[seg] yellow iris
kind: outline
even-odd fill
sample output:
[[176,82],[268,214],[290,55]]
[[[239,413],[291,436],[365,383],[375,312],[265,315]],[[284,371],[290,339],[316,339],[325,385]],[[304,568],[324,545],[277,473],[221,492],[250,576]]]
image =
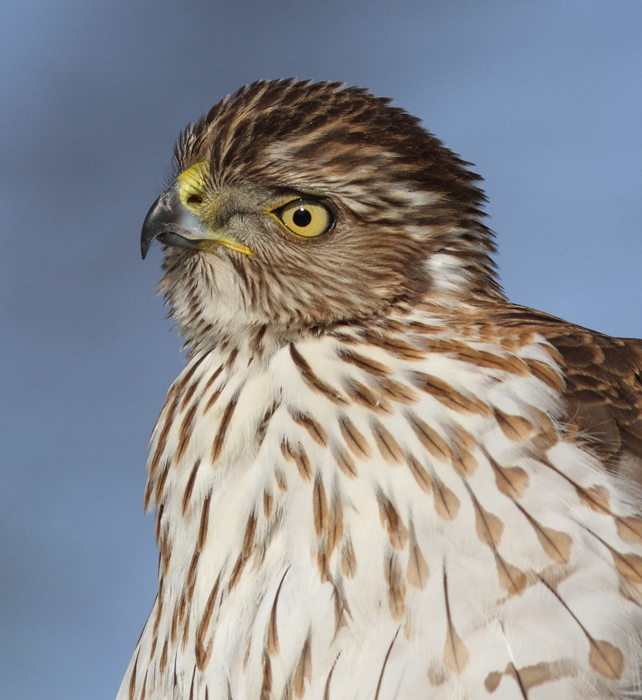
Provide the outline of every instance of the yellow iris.
[[328,232],[334,224],[334,219],[330,210],[324,205],[318,201],[310,199],[296,199],[269,212],[292,233],[305,238],[314,238]]

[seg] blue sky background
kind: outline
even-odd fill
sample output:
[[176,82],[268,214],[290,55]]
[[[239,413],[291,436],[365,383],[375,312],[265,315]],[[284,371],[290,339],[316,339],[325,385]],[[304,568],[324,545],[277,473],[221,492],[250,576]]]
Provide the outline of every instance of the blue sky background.
[[176,134],[227,93],[254,79],[292,76],[346,81],[394,98],[485,176],[490,224],[498,235],[500,275],[509,298],[613,335],[642,336],[642,2],[638,0],[275,0],[182,1],[153,0],[5,0],[0,9],[0,485],[0,697],[9,699],[113,699],[156,592],[156,557],[151,518],[142,512],[146,443],[168,388],[182,366],[179,343],[155,293],[161,252],[156,246],[143,264],[139,256],[139,232],[145,213],[162,188]]

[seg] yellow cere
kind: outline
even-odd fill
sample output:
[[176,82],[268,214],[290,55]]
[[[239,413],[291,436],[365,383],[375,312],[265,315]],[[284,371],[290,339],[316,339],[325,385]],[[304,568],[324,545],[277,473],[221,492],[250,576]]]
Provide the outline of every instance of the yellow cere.
[[268,212],[273,216],[292,233],[305,238],[314,238],[326,233],[332,228],[334,222],[332,214],[328,208],[317,200],[300,198],[292,201]]
[[177,179],[179,186],[179,196],[182,204],[188,209],[193,212],[197,212],[203,201],[208,173],[208,166],[206,162],[198,162],[181,173]]

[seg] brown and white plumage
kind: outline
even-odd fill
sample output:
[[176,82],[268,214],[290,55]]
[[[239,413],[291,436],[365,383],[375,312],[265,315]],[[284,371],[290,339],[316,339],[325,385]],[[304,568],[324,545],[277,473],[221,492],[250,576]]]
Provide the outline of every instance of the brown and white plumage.
[[505,301],[493,273],[491,234],[482,222],[483,195],[462,162],[404,112],[365,92],[335,83],[258,82],[225,99],[180,137],[176,151],[176,180],[151,209],[143,231],[143,254],[156,237],[167,245],[162,288],[190,348],[188,365],[171,388],[152,438],[145,506],[156,508],[156,534],[160,552],[158,595],[121,687],[119,699],[277,699],[528,698],[532,700],[641,697],[639,674],[642,657],[642,343],[602,335]]

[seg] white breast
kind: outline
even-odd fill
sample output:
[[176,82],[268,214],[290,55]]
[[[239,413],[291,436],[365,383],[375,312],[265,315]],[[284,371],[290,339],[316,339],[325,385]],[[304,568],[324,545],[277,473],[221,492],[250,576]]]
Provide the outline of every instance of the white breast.
[[642,544],[635,514],[592,454],[564,438],[555,420],[559,413],[559,393],[531,371],[541,366],[554,378],[558,370],[541,338],[512,353],[467,337],[471,358],[448,350],[447,344],[463,342],[452,329],[437,327],[412,337],[417,353],[368,341],[348,328],[343,336],[306,339],[262,359],[241,352],[232,360],[223,352],[193,359],[174,386],[153,435],[148,493],[157,510],[161,588],[118,698],[282,698],[390,700],[394,698],[528,698],[532,700],[619,697],[636,683],[640,652]]

